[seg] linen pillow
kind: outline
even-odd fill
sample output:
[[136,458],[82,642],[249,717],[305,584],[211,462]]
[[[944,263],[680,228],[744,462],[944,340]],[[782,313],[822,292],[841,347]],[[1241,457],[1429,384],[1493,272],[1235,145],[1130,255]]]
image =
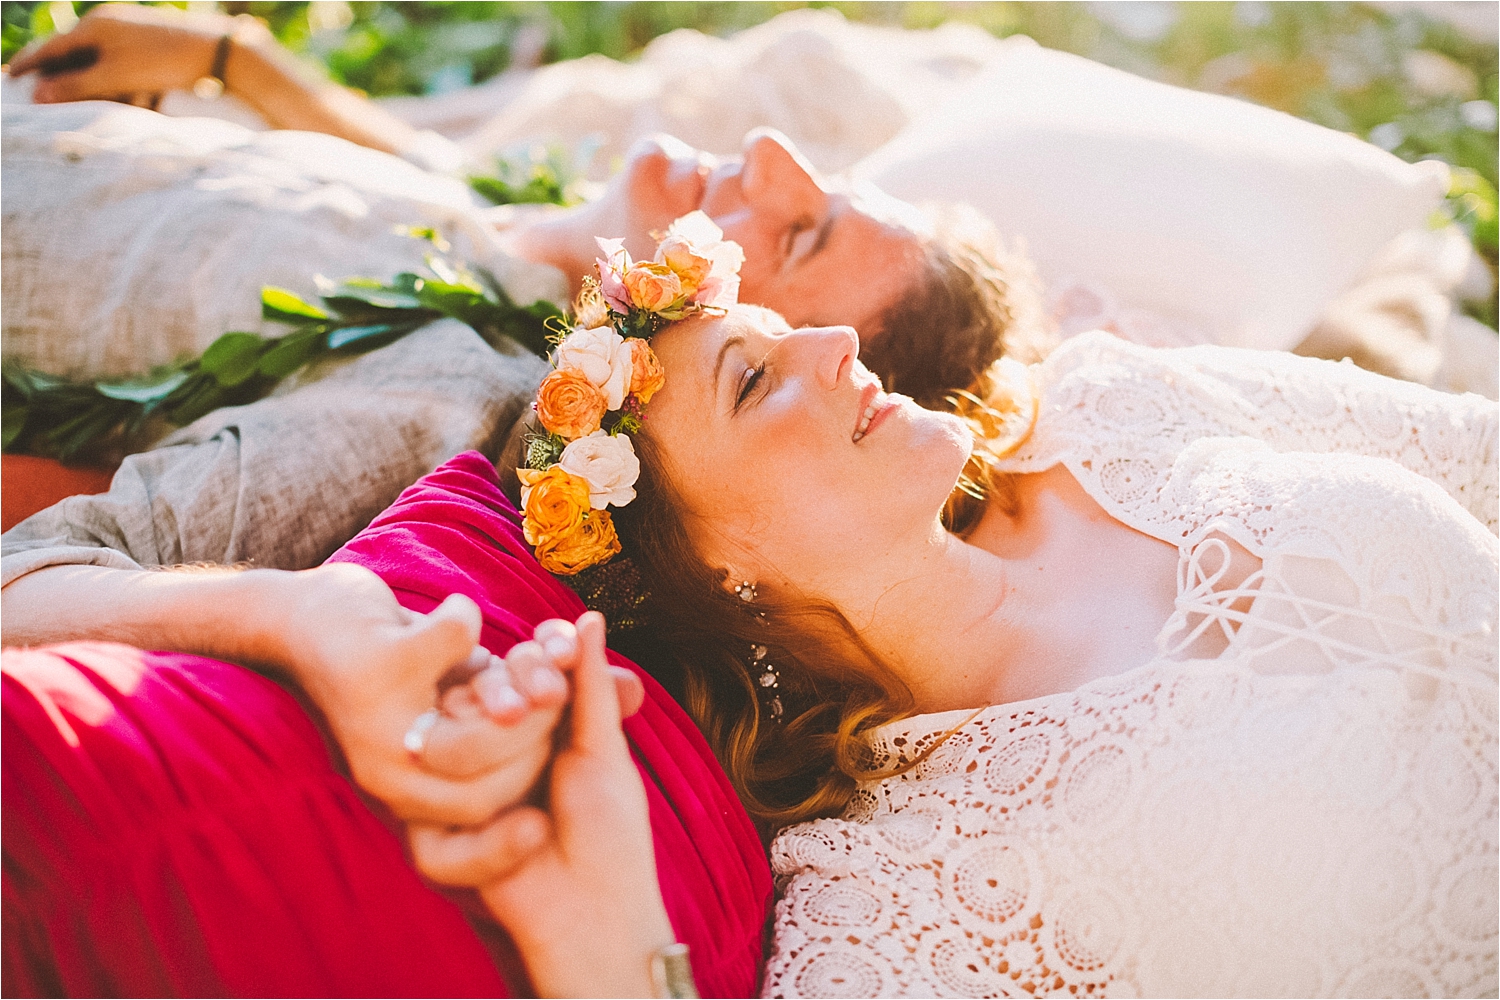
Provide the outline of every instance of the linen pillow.
[[504,255],[487,215],[463,182],[421,170],[404,160],[326,135],[292,131],[257,132],[213,118],[176,118],[104,101],[41,106],[15,102],[14,88],[6,88],[0,160],[5,181],[0,197],[5,237],[0,254],[5,355],[50,372],[78,377],[135,372],[201,350],[226,330],[261,328],[259,290],[265,284],[281,285],[311,298],[317,291],[314,275],[384,277],[421,267],[431,245],[395,232],[397,226],[436,226],[453,245],[452,257],[486,268],[521,302],[566,296],[566,285],[556,270]]
[[[698,987],[703,996],[749,996],[758,983],[764,926],[773,900],[769,866],[756,831],[703,737],[685,713],[649,675],[611,650],[610,662],[636,671],[647,689],[644,706],[623,726],[646,785],[662,894],[679,940],[689,943]],[[552,617],[575,618],[585,610],[578,596],[539,566],[524,539],[519,515],[501,490],[494,466],[477,451],[458,455],[403,492],[397,501],[328,561],[362,564],[382,577],[406,608],[426,613],[453,592],[474,598],[483,613],[481,643],[497,655],[531,636],[536,625]]]
[[1446,190],[1448,171],[1440,162],[1408,164],[1360,140],[1243,101],[1161,84],[1016,37],[963,89],[853,168],[855,174],[908,201],[968,201],[988,215],[1004,235],[1021,237],[1050,288],[1102,284],[1124,307],[1147,310],[1173,325],[1201,330],[1201,339],[1236,345],[1289,350],[1308,334],[1325,304],[1354,281],[1391,238],[1425,223]]

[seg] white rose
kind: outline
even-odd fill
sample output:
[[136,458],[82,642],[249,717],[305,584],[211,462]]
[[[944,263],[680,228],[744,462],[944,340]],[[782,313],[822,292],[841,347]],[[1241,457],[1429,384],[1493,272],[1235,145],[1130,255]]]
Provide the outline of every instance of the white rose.
[[639,477],[640,465],[628,435],[612,435],[600,430],[572,442],[563,451],[558,463],[564,470],[589,482],[591,508],[602,509],[609,505],[624,506],[635,498],[634,484]]
[[618,409],[623,403],[631,377],[632,365],[630,348],[624,346],[624,339],[610,327],[598,327],[590,329],[579,329],[568,335],[559,345],[556,352],[556,367],[560,369],[577,369],[593,384],[604,392],[609,410]]

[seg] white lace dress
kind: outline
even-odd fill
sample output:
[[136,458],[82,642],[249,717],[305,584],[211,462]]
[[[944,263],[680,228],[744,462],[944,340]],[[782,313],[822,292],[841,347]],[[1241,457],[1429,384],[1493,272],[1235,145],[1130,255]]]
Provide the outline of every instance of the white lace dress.
[[[1065,465],[1095,500],[1123,523],[1180,547],[1177,610],[1158,635],[1159,655],[1145,665],[1065,693],[969,712],[921,716],[883,729],[874,743],[888,758],[909,758],[954,725],[958,732],[912,772],[860,788],[843,816],[785,829],[771,847],[781,892],[764,990],[768,996],[1277,995],[1493,996],[1497,988],[1497,406],[1476,396],[1449,396],[1324,361],[1212,347],[1153,352],[1098,333],[1070,340],[1033,373],[1041,408],[1034,434],[1007,465],[1020,472]],[[1263,560],[1257,574],[1227,593],[1212,572],[1226,536]],[[1223,629],[1229,646],[1212,661],[1174,657],[1201,628]]]

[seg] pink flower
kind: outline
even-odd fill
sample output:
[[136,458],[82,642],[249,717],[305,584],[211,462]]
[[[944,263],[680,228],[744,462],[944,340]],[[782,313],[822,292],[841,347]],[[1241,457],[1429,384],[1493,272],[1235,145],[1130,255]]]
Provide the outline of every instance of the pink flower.
[[630,311],[630,298],[624,283],[624,275],[632,265],[631,259],[624,247],[623,239],[612,239],[596,238],[596,242],[605,257],[595,259],[600,281],[600,291],[608,305],[619,314],[624,315]]
[[709,307],[728,307],[737,303],[740,280],[736,273],[725,277],[710,277],[700,287],[694,299],[697,304]]

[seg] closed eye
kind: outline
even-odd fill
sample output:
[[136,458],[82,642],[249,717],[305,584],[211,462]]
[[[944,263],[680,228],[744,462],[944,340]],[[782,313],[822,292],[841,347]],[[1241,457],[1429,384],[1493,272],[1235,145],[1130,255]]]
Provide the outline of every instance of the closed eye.
[[792,257],[796,248],[796,242],[798,237],[814,228],[815,220],[805,216],[790,225],[785,236],[782,251],[783,259]]
[[750,395],[765,374],[767,365],[763,362],[754,368],[747,368],[741,378],[740,386],[735,401],[734,411],[737,412]]

